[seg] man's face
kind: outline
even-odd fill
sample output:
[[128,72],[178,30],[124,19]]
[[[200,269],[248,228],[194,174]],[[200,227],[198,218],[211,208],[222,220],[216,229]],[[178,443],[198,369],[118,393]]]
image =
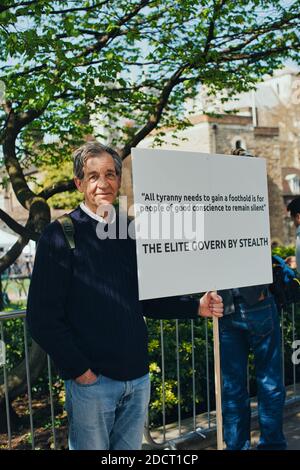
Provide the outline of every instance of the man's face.
[[82,180],[74,176],[74,179],[77,189],[84,194],[85,199],[85,203],[89,209],[90,209],[95,213],[100,205],[105,204],[112,204],[116,199],[121,182],[121,178],[116,173],[114,161],[111,155],[106,152],[95,157],[89,157],[86,161],[84,167],[84,176]]
[[300,225],[300,213],[298,213],[294,216],[292,216],[292,219],[296,228],[298,228]]

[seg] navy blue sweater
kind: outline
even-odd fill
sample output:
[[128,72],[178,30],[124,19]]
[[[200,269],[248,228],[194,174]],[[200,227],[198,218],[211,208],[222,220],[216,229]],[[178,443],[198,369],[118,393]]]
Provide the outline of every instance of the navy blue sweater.
[[96,372],[117,380],[131,380],[142,376],[148,372],[147,330],[143,316],[165,319],[170,318],[197,318],[198,301],[190,297],[176,297],[139,301],[136,252],[135,241],[130,238],[100,240],[96,234],[96,227],[98,222],[85,213],[80,207],[70,213],[75,229],[75,250],[69,250],[61,226],[57,221],[49,224],[39,240],[29,292],[27,310],[27,322],[33,339],[50,355],[64,379],[77,378],[89,368]]

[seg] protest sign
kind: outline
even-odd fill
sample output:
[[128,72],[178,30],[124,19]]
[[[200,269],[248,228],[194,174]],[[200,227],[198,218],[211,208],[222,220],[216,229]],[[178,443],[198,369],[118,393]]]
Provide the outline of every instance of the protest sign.
[[155,298],[214,290],[272,283],[272,274],[266,164],[265,159],[234,156],[204,154],[195,152],[143,149],[136,148],[132,150],[133,162],[133,176],[140,299]]

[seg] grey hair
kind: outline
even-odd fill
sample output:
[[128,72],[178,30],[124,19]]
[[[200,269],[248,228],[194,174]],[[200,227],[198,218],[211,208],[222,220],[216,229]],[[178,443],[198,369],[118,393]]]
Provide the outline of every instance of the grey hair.
[[92,141],[84,144],[74,151],[73,156],[73,169],[74,175],[80,179],[83,179],[84,175],[84,167],[86,160],[90,157],[95,157],[103,155],[101,154],[107,153],[111,155],[114,161],[115,169],[117,175],[121,177],[122,171],[122,160],[118,153],[113,149],[96,141]]

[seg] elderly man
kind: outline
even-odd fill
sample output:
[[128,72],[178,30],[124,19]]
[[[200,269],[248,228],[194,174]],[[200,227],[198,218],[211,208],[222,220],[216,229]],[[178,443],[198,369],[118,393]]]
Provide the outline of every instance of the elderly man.
[[296,228],[296,264],[297,272],[300,273],[300,196],[299,196],[295,198],[288,204],[287,209],[288,210]]
[[74,232],[74,250],[69,248],[60,223],[55,221],[46,228],[39,241],[28,299],[27,318],[32,336],[51,357],[59,370],[66,386],[66,406],[69,422],[69,449],[104,449],[117,450],[141,448],[143,429],[149,401],[150,389],[148,366],[147,333],[143,315],[155,318],[193,318],[213,315],[222,316],[223,306],[221,297],[214,293],[207,293],[198,301],[188,297],[156,299],[140,302],[138,298],[138,281],[135,242],[131,237],[98,239],[96,231],[98,225],[108,223],[96,213],[100,206],[114,203],[120,186],[122,162],[118,154],[113,150],[96,142],[89,142],[74,152],[74,179],[78,190],[84,194],[84,202],[70,214]]

